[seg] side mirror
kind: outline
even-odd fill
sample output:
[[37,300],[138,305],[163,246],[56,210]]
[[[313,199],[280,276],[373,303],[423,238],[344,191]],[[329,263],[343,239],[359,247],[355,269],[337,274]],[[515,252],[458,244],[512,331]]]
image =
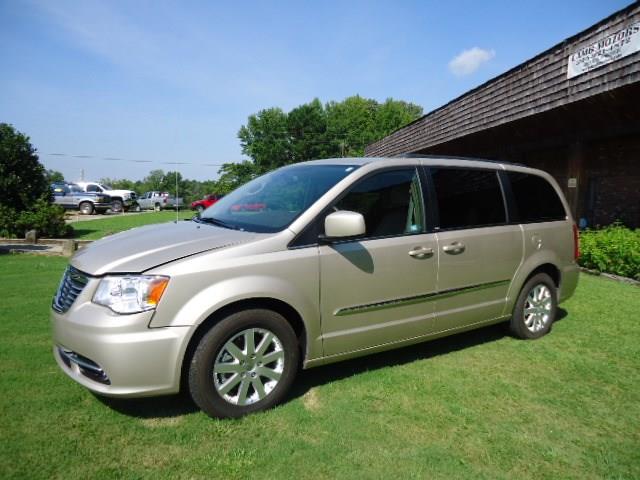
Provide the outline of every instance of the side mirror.
[[364,218],[362,214],[351,211],[339,211],[329,214],[325,219],[325,233],[322,237],[323,240],[328,241],[351,238],[364,235],[366,231]]

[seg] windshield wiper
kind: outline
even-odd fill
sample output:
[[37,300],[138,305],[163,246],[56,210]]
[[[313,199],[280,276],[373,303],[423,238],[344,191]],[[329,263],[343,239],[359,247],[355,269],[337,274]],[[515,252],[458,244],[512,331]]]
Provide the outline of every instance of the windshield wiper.
[[233,230],[241,230],[238,227],[220,220],[212,217],[201,217],[197,219],[196,220],[196,221],[210,224]]

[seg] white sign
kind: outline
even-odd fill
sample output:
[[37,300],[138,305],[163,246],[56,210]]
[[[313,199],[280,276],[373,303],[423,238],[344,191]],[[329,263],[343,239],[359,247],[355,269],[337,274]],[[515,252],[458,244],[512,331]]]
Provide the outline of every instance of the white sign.
[[589,45],[583,47],[574,52],[569,56],[568,65],[567,78],[572,78],[632,54],[636,52],[640,51],[640,22],[636,22]]
[[571,177],[573,178],[568,178],[568,188],[577,188],[577,178],[575,178]]

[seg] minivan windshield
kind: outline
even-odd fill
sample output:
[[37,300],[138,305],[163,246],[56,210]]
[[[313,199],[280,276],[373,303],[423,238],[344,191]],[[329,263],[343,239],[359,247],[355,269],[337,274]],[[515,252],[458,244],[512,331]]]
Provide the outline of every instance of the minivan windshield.
[[233,229],[261,233],[269,233],[281,231],[289,225],[319,198],[338,182],[357,169],[357,165],[307,165],[287,166],[254,179],[225,196],[204,212],[198,221]]

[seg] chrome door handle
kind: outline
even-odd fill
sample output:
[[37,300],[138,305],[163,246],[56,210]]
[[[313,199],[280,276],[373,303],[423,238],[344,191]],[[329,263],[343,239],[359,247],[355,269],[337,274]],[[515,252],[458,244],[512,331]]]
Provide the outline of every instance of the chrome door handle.
[[461,253],[465,251],[466,247],[463,243],[459,242],[455,242],[451,244],[443,246],[442,248],[445,253],[452,254],[457,254]]
[[434,252],[432,248],[419,246],[420,247],[415,247],[407,253],[411,256],[417,258],[423,258],[432,256]]

